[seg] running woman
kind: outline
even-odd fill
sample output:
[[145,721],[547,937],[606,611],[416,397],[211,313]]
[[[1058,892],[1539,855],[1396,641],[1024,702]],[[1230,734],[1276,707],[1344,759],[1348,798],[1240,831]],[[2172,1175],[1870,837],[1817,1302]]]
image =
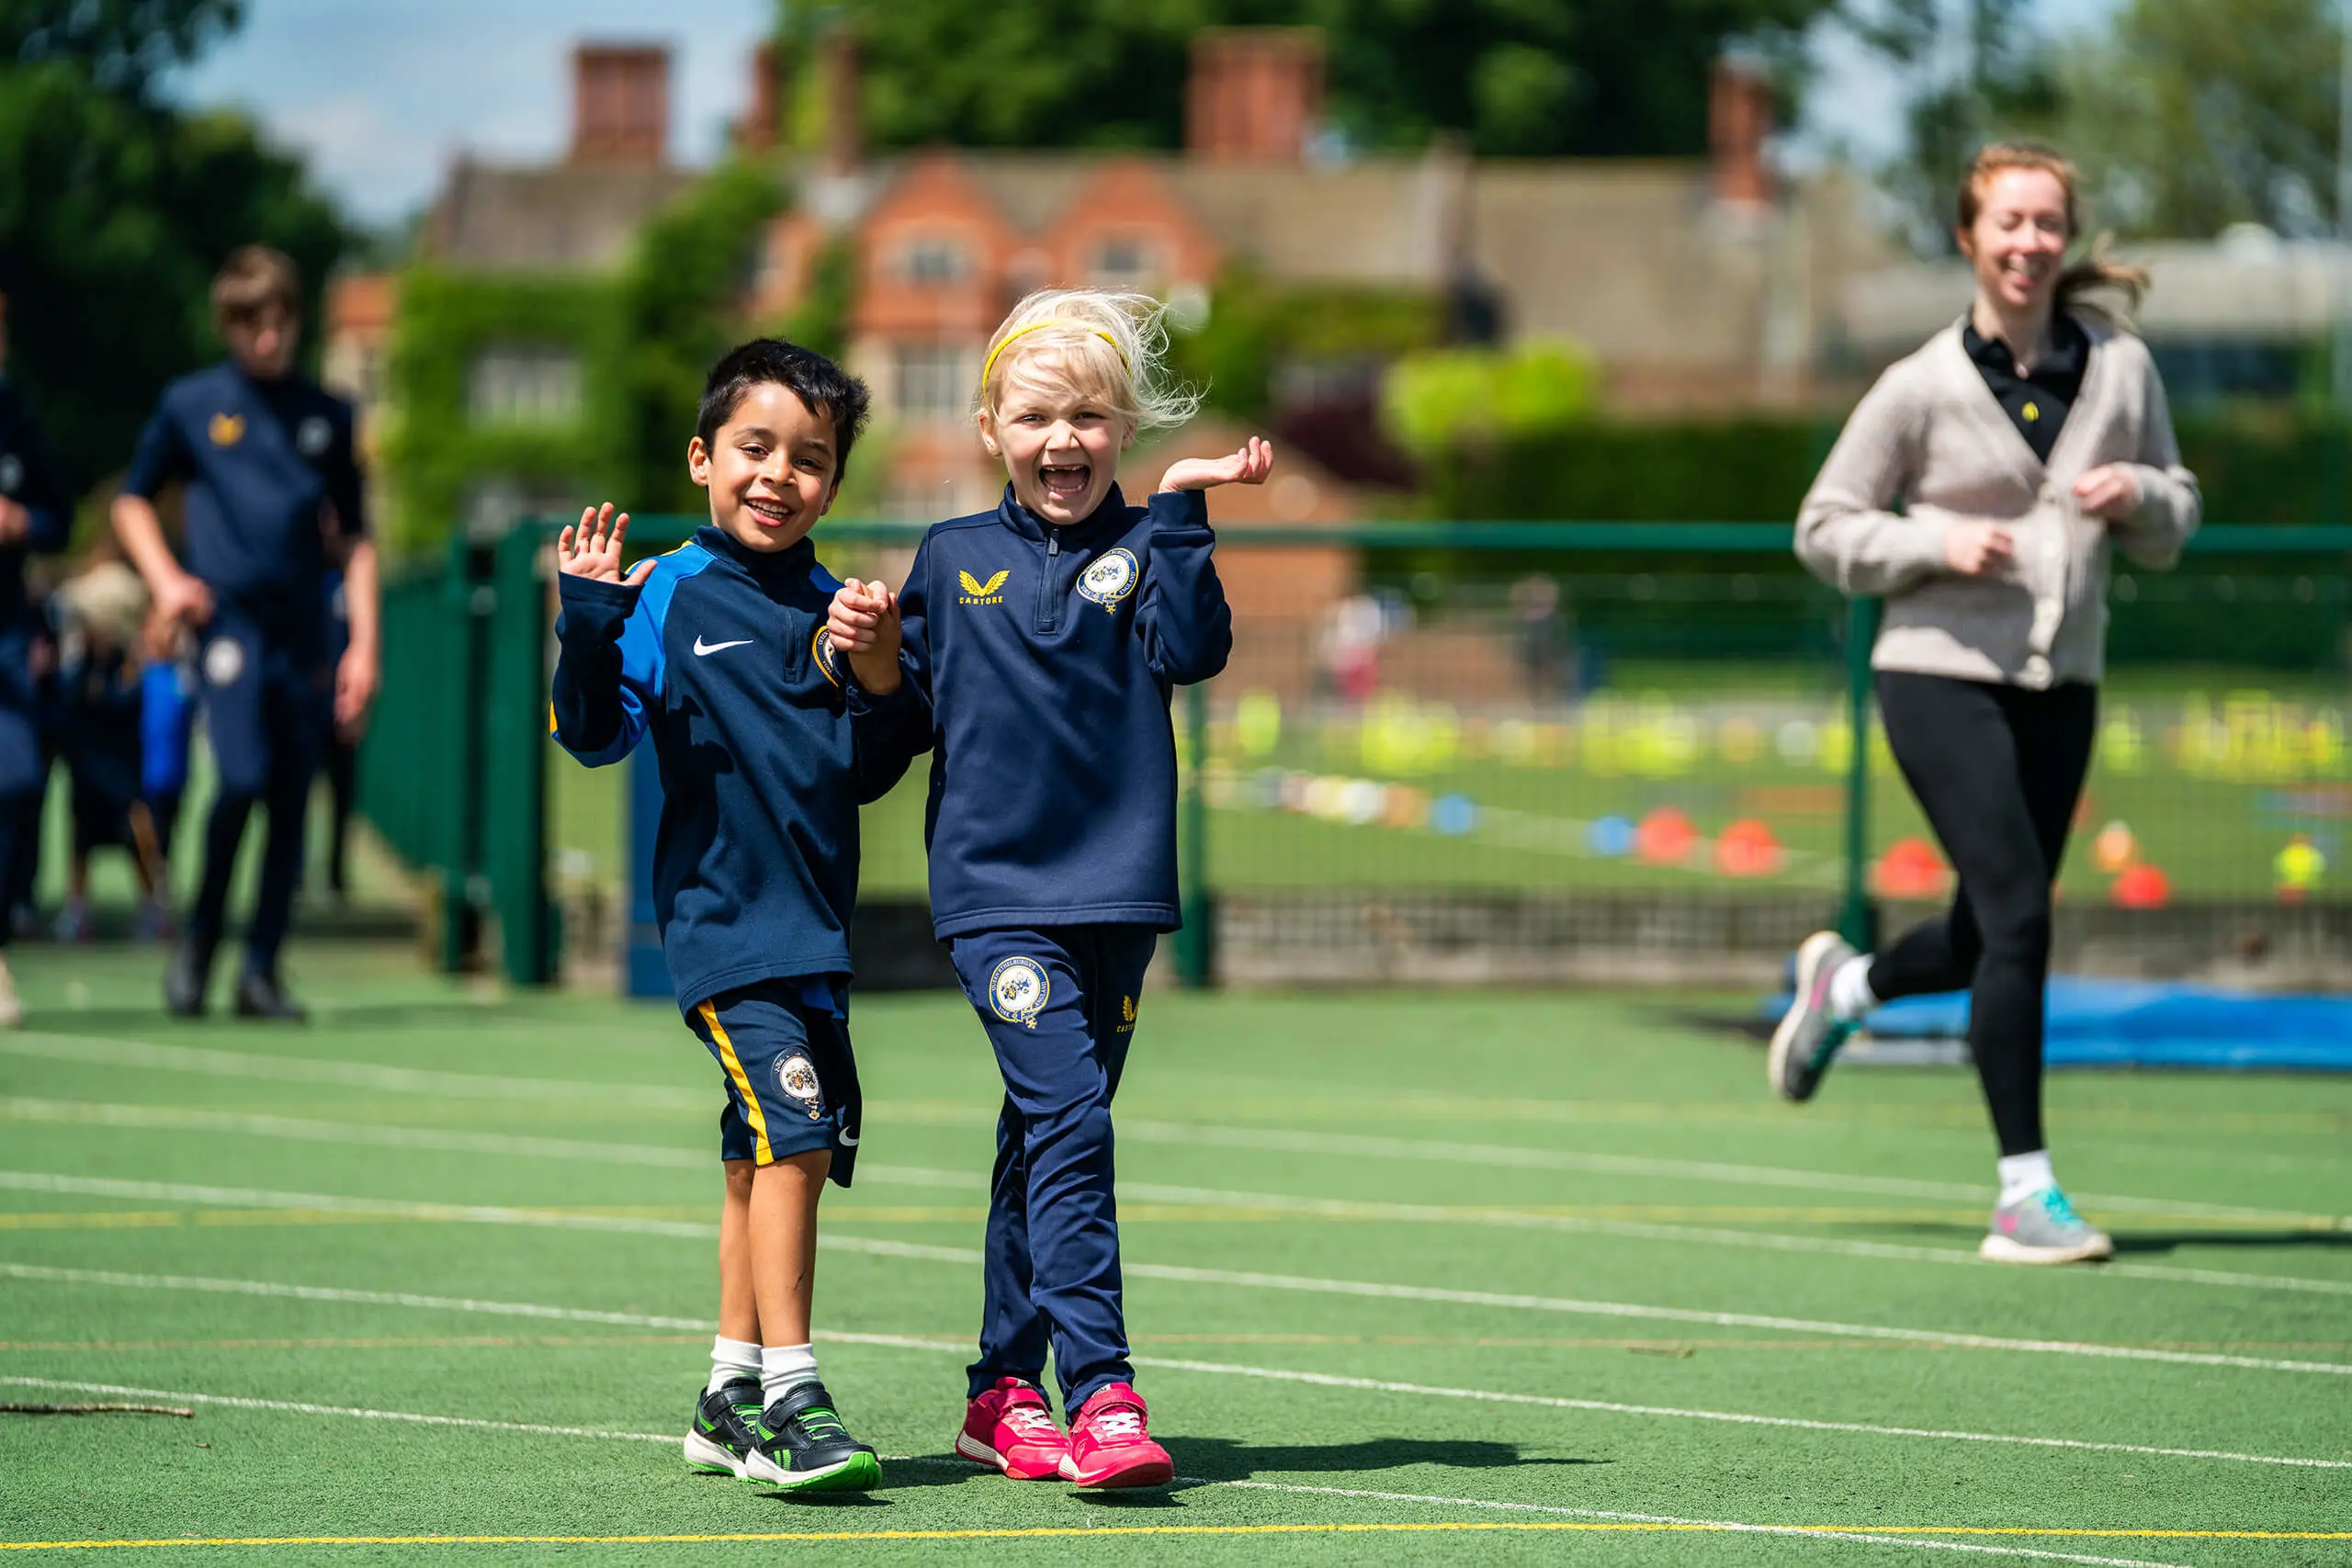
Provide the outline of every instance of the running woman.
[[1995,1260],[2045,1265],[2109,1258],[2112,1241],[2073,1210],[2054,1177],[2042,1126],[2041,1079],[2052,891],[2093,747],[2110,551],[2148,570],[2171,567],[2200,518],[2198,482],[2181,464],[2162,384],[2144,344],[2083,296],[2106,288],[2138,302],[2146,276],[2092,251],[2072,265],[2064,259],[2081,227],[2075,170],[2055,152],[2030,144],[1990,144],[1978,153],[1960,186],[1956,239],[1975,272],[1976,296],[1969,313],[1889,369],[1855,410],[1801,508],[1795,550],[1809,570],[1848,593],[1884,595],[1886,616],[1872,654],[1880,711],[1893,754],[1959,876],[1953,906],[1874,956],[1858,953],[1833,932],[1815,933],[1798,950],[1795,999],[1774,1034],[1768,1069],[1773,1090],[1793,1102],[1811,1099],[1838,1048],[1871,1006],[1901,997],[1964,988],[1972,993],[1968,1038],[1998,1140],[1998,1201],[1980,1254]]
[[[1264,482],[1273,453],[1256,437],[1227,457],[1174,462],[1143,506],[1129,506],[1114,480],[1120,456],[1141,428],[1182,423],[1195,400],[1166,381],[1161,307],[1139,295],[1066,288],[1031,294],[994,333],[981,372],[976,419],[984,449],[1006,465],[1009,484],[995,510],[936,525],[920,547],[900,595],[851,579],[835,598],[830,626],[858,684],[883,699],[907,672],[933,714],[928,840],[933,923],[995,1052],[1004,1086],[985,1247],[983,1322],[956,1452],[1017,1479],[1063,1479],[1090,1489],[1164,1485],[1173,1474],[1170,1458],[1150,1437],[1125,1335],[1111,1115],[1157,936],[1180,925],[1175,852],[1176,758],[1169,709],[1173,688],[1216,676],[1232,649],[1230,613],[1216,569],[1204,491],[1219,484]],[[1071,1431],[1057,1429],[1041,1388],[1049,1347]]]

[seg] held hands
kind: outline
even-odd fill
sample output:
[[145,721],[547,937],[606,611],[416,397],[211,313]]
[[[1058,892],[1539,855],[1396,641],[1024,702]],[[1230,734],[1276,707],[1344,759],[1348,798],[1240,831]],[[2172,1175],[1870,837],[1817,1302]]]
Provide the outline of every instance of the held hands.
[[642,561],[624,579],[620,569],[628,515],[624,513],[616,517],[614,505],[608,502],[600,508],[584,508],[579,525],[563,528],[557,545],[557,558],[560,573],[633,587],[639,586],[653,570],[652,560]]
[[209,585],[175,564],[167,572],[150,579],[152,613],[158,617],[193,627],[200,627],[211,620],[215,600]]
[[1223,459],[1192,458],[1177,461],[1165,472],[1159,487],[1161,491],[1204,490],[1228,483],[1262,484],[1269,476],[1274,457],[1272,443],[1252,435],[1241,449]]
[[1963,522],[1953,525],[1947,533],[1944,545],[1945,565],[1955,574],[1971,577],[2000,575],[2015,564],[2015,537],[2005,525],[1989,522]]
[[898,660],[901,643],[900,606],[897,597],[885,583],[852,579],[847,580],[832,600],[826,628],[835,649],[847,657],[861,686],[878,697],[896,692],[901,679]]
[[2072,490],[2077,503],[2085,513],[2109,521],[2124,521],[2139,510],[2143,498],[2141,482],[2127,464],[2108,464],[2086,471],[2077,479]]

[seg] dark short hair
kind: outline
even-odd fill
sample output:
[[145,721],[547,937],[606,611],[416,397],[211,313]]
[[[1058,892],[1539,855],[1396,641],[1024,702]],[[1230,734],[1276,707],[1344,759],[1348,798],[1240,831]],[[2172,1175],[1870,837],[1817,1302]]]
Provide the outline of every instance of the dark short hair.
[[273,306],[291,316],[300,315],[301,281],[298,265],[279,250],[251,243],[233,251],[213,279],[209,299],[217,326],[250,320]]
[[762,384],[780,385],[792,392],[812,412],[831,418],[835,434],[836,482],[845,473],[850,452],[868,416],[871,394],[865,384],[823,355],[781,339],[763,337],[742,344],[721,357],[709,371],[698,412],[696,434],[707,449],[752,389]]

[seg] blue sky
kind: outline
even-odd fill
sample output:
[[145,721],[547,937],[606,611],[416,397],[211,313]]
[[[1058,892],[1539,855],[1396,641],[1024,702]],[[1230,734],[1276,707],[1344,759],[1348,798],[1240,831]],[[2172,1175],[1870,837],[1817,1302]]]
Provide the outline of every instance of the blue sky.
[[[750,51],[774,18],[774,0],[250,0],[244,28],[173,81],[175,94],[189,105],[235,104],[254,115],[277,141],[308,154],[324,183],[362,220],[381,224],[401,218],[428,200],[451,156],[465,150],[499,159],[540,160],[560,152],[569,128],[569,49],[581,39],[668,42],[673,52],[672,145],[691,162],[710,158],[748,95]],[[1867,154],[1886,151],[1896,130],[1894,85],[1843,36],[1826,29],[1818,47],[1823,73],[1801,152],[1843,142]],[[2118,0],[2038,0],[2040,25],[2059,31],[2098,20]]]

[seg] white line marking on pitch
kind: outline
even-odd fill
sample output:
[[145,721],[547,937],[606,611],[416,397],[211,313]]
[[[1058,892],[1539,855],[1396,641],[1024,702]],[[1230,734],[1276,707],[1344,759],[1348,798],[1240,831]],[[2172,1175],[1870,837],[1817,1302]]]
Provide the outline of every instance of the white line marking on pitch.
[[[2352,1461],[1967,1431],[1902,1427],[1442,1387],[1199,1360],[1139,1357],[1136,1364],[1209,1375],[1236,1376],[1387,1393],[1690,1420],[1845,1433],[2352,1471]],[[710,1320],[264,1281],[122,1272],[0,1262],[0,1277],[46,1282],[261,1296],[701,1332],[716,1328]],[[904,1336],[820,1331],[817,1337],[831,1342],[964,1356],[970,1348],[963,1342]]]
[[[490,1156],[705,1170],[714,1163],[707,1153],[665,1145],[570,1140],[172,1107],[15,1097],[0,1100],[0,1119],[51,1123],[171,1128],[324,1143],[473,1153]],[[1136,1199],[1178,1202],[1219,1202],[1306,1214],[1542,1230],[1773,1251],[1868,1258],[1991,1269],[1973,1251],[1830,1237],[1634,1221],[1519,1213],[1510,1211],[1313,1198],[1130,1182],[1124,1189]],[[2221,1287],[2352,1296],[2352,1281],[2244,1273],[2125,1261],[2072,1273],[2074,1279],[2125,1277]],[[860,1172],[870,1180],[986,1192],[982,1175],[866,1163]]]
[[[1443,1141],[1121,1119],[1117,1122],[1118,1136],[1130,1140],[1295,1153],[1330,1154],[1387,1159],[1403,1158],[1526,1169],[1548,1169],[1839,1192],[1985,1201],[1991,1189],[1973,1184],[1758,1166]],[[2338,1229],[2352,1229],[2352,1217],[2181,1201],[2084,1192],[2072,1195],[2080,1207],[2300,1223],[2323,1220]]]
[[[1176,1482],[1189,1487],[1213,1487],[1567,1517],[1610,1521],[1702,1527],[1730,1532],[1799,1536],[1813,1540],[1859,1542],[1929,1550],[1954,1550],[2126,1568],[2177,1568],[2137,1560],[2062,1553],[2022,1548],[1981,1546],[1845,1531],[1584,1509],[1568,1506],[1374,1490],[1185,1476]],[[0,1385],[103,1393],[288,1413],[598,1439],[676,1444],[676,1435],[531,1424],[62,1380],[0,1376]],[[888,1455],[888,1462],[956,1469],[978,1477],[984,1472],[966,1461]],[[862,1341],[963,1350],[929,1342],[860,1336]]]
[[0,1040],[0,1053],[219,1077],[340,1085],[401,1093],[504,1100],[610,1100],[641,1108],[650,1106],[682,1110],[707,1110],[715,1098],[707,1090],[630,1083],[574,1081],[418,1069],[333,1060],[236,1052],[19,1030]]
[[[1203,1269],[1129,1260],[1122,1264],[1125,1274],[1182,1282],[1378,1299],[1423,1301],[1502,1309],[1761,1328],[1846,1337],[1865,1337],[1981,1349],[2330,1375],[2352,1375],[2352,1364],[2249,1357],[2072,1341],[2030,1339],[1930,1329],[1448,1288]],[[495,1206],[459,1205],[0,1170],[0,1188],[216,1205],[388,1214],[418,1220],[638,1234],[702,1239],[716,1235],[715,1224]],[[829,1234],[820,1237],[820,1248],[961,1265],[978,1265],[981,1254],[967,1249]]]
[[[1954,1346],[1958,1348],[2333,1375],[2352,1375],[2352,1363],[2291,1360],[2068,1341],[2016,1338],[1958,1332],[1521,1294],[1204,1269],[1122,1260],[1124,1274],[1183,1282],[1383,1299],[1411,1300],[1526,1311],[1690,1323]],[[819,1239],[821,1247],[948,1263],[978,1263],[981,1255],[970,1250],[829,1235]]]
[[[1989,1190],[1979,1185],[1813,1170],[1501,1145],[1160,1122],[1122,1119],[1118,1131],[1130,1140],[1543,1169],[1983,1201]],[[642,1108],[707,1111],[714,1098],[705,1091],[666,1086],[559,1080],[435,1071],[23,1031],[0,1036],[0,1053],[226,1077],[348,1085],[394,1092],[506,1100],[614,1100]],[[2085,1192],[2074,1195],[2084,1207],[2301,1223],[2324,1218],[2338,1229],[2352,1230],[2352,1216],[2318,1216],[2271,1209]]]

